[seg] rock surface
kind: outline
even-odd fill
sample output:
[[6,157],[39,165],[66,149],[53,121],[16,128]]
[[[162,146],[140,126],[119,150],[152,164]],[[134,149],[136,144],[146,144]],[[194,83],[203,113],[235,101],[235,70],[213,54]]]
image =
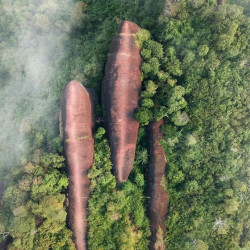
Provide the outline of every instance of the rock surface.
[[73,81],[67,84],[63,91],[61,102],[62,128],[64,144],[64,151],[66,159],[69,181],[69,185],[68,189],[69,195],[69,207],[68,211],[69,215],[69,224],[73,232],[73,239],[77,250],[82,250],[87,249],[87,205],[90,192],[90,182],[88,178],[88,171],[93,164],[94,142],[92,132],[94,122],[93,117],[94,117],[91,97],[88,90],[83,87],[79,82]]
[[118,33],[110,44],[109,55],[106,64],[105,76],[102,83],[102,102],[105,108],[105,118],[104,120],[107,131],[111,152],[111,158],[113,165],[113,169],[119,183],[127,180],[132,168],[134,161],[136,144],[139,125],[135,118],[135,111],[138,106],[139,97],[141,89],[141,74],[140,67],[141,63],[140,50],[136,43],[136,34],[140,28],[134,23],[127,21],[122,21],[118,29]]
[[148,210],[150,222],[151,235],[150,240],[149,249],[160,250],[166,249],[163,240],[166,232],[166,228],[165,223],[168,207],[167,193],[165,185],[165,172],[166,160],[164,148],[160,145],[160,141],[163,137],[160,128],[163,123],[163,119],[158,122],[155,121],[150,123],[149,128],[149,154],[148,177],[148,193],[149,199]]

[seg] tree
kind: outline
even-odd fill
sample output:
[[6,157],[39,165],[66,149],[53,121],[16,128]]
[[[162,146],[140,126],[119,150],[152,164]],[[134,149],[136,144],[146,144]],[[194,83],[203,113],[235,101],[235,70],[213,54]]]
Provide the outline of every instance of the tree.
[[224,203],[224,207],[226,214],[231,214],[235,213],[238,209],[239,204],[237,200],[233,198],[231,199],[226,199]]
[[148,98],[144,98],[139,102],[141,102],[141,106],[146,108],[150,108],[154,107],[154,103],[152,99]]
[[174,113],[173,114],[171,118],[172,122],[177,126],[183,126],[187,124],[190,120],[186,112],[185,111],[183,112],[178,111]]
[[186,107],[187,103],[183,96],[185,93],[185,89],[181,86],[176,86],[172,88],[168,92],[166,100],[164,100],[164,104],[166,104],[168,108],[168,114],[173,114],[171,113],[176,112]]
[[147,62],[143,62],[141,68],[141,69],[145,75],[149,75],[147,74],[153,75],[157,75],[157,74],[159,70],[160,65],[158,60],[159,59],[151,57],[153,58],[150,58]]
[[207,54],[209,50],[209,47],[206,45],[200,45],[198,48],[198,53],[201,57],[202,56],[208,55]]
[[149,59],[151,56],[151,50],[144,48],[141,50],[141,56],[145,59]]
[[101,139],[105,133],[106,132],[104,128],[103,127],[99,127],[97,130],[96,134],[95,135],[95,139]]
[[138,44],[138,45],[141,49],[145,41],[149,40],[151,35],[149,31],[144,29],[140,29],[136,35],[137,35],[137,39],[136,40]]
[[151,55],[152,57],[161,58],[163,57],[163,49],[162,44],[161,44],[157,42],[152,40],[149,40],[144,43],[143,48],[144,48],[149,51],[151,51]]
[[140,122],[142,126],[146,125],[150,124],[149,123],[153,118],[153,112],[149,109],[143,107],[138,109],[137,110],[135,116],[136,120]]
[[158,106],[160,107],[156,107],[154,110],[154,117],[156,121],[160,121],[163,117],[167,116],[168,112],[167,108],[164,106]]
[[84,12],[86,8],[87,5],[83,2],[80,1],[76,2],[75,7],[72,13],[71,20],[74,28],[82,29],[85,22],[87,16],[86,15]]

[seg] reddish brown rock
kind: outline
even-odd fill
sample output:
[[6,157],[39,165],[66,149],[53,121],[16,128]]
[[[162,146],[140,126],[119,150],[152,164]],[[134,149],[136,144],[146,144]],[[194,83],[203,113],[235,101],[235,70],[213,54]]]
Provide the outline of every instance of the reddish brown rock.
[[109,54],[106,65],[105,76],[102,85],[102,102],[105,108],[105,123],[108,135],[111,152],[111,159],[113,164],[113,168],[117,178],[118,182],[123,182],[127,180],[133,165],[139,124],[135,118],[135,111],[138,106],[139,97],[141,89],[141,74],[140,67],[141,63],[140,50],[136,43],[136,34],[140,28],[134,23],[127,21],[122,21],[118,29],[118,33],[111,43],[109,50]]
[[75,81],[71,81],[64,89],[61,101],[62,128],[64,143],[64,149],[68,171],[69,183],[68,191],[69,193],[69,207],[68,211],[69,215],[69,224],[73,232],[73,239],[77,250],[82,250],[87,249],[86,236],[87,238],[87,205],[90,192],[90,182],[88,178],[88,171],[93,164],[94,141],[92,136],[93,122],[93,113],[91,97],[88,91],[79,83]]
[[165,172],[166,160],[164,148],[160,145],[160,141],[163,137],[159,127],[163,124],[163,119],[158,122],[151,122],[149,126],[149,156],[150,154],[148,169],[148,189],[149,201],[148,208],[150,223],[151,234],[149,249],[161,250],[165,249],[165,246],[163,240],[166,232],[166,228],[165,224],[168,206],[167,194],[165,184]]

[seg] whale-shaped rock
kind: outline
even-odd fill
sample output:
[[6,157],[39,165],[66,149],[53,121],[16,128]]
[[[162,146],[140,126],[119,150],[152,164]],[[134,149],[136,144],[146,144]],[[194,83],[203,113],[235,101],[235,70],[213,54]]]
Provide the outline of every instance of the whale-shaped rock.
[[141,89],[141,72],[140,68],[141,64],[140,48],[137,46],[136,39],[136,34],[140,29],[138,25],[129,21],[122,21],[118,29],[118,33],[110,44],[109,55],[106,64],[105,76],[102,83],[102,100],[105,110],[105,116],[104,120],[111,150],[111,158],[113,165],[113,169],[118,182],[124,182],[127,180],[132,168],[134,162],[137,137],[139,127],[139,123],[135,118],[135,112],[138,107],[139,96]]
[[92,132],[94,124],[94,114],[91,96],[89,91],[76,81],[72,81],[65,86],[61,99],[61,116],[62,130],[64,145],[64,152],[66,160],[69,183],[68,191],[69,203],[68,209],[69,225],[73,232],[73,240],[77,250],[83,250],[87,249],[87,209],[88,199],[90,195],[90,182],[88,176],[88,172],[93,164],[94,142]]

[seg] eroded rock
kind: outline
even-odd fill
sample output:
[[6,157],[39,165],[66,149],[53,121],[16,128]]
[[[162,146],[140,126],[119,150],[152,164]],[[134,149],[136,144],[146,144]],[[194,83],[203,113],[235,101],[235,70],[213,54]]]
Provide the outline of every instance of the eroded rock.
[[150,240],[149,249],[156,250],[161,250],[165,249],[165,245],[163,241],[166,232],[166,228],[165,224],[168,207],[168,203],[167,196],[165,174],[166,158],[164,148],[160,144],[160,140],[164,138],[160,130],[161,125],[163,124],[163,119],[158,122],[155,121],[150,123],[148,130],[149,134],[149,154],[148,177],[148,195],[149,197],[148,210],[150,222],[151,235]]
[[87,244],[86,240],[87,236],[87,205],[90,194],[90,182],[87,175],[90,168],[93,164],[94,142],[92,132],[94,124],[94,115],[92,102],[90,92],[82,86],[79,82],[73,81],[67,84],[63,91],[61,102],[61,114],[62,130],[64,145],[64,151],[66,159],[69,181],[69,185],[68,189],[69,195],[69,204],[68,208],[69,218],[69,224],[73,232],[73,239],[77,250],[82,250],[87,249]]
[[138,106],[139,97],[141,89],[141,74],[140,67],[141,63],[140,50],[136,43],[136,33],[140,30],[139,26],[134,23],[127,21],[122,21],[118,29],[118,33],[110,44],[109,53],[106,65],[105,77],[102,83],[102,102],[105,108],[105,118],[104,120],[107,131],[111,152],[111,158],[113,165],[114,172],[119,183],[126,181],[131,171],[134,161],[136,144],[139,125],[135,118],[135,111]]

